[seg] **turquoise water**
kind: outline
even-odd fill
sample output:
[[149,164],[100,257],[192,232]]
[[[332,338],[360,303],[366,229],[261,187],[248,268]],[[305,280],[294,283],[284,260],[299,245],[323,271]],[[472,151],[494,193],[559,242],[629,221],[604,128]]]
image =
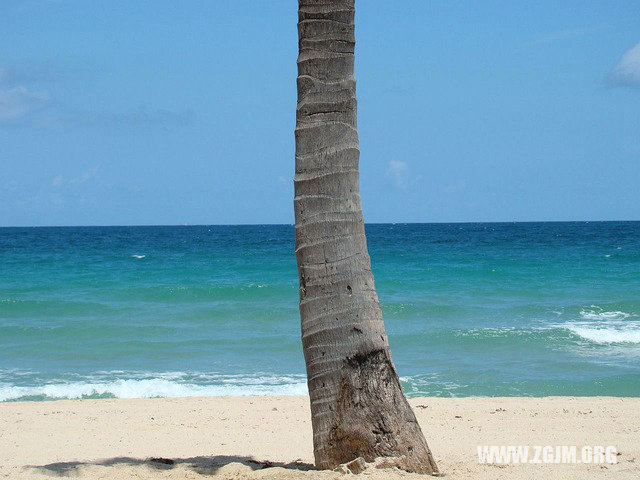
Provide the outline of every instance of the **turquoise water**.
[[[303,394],[306,390],[297,305],[298,293],[292,226],[179,226],[152,227],[0,228],[0,400],[100,397],[134,397],[241,394]],[[515,395],[595,395],[640,396],[640,222],[598,222],[592,223],[427,224],[367,225],[369,248],[396,366],[408,395],[470,396]]]

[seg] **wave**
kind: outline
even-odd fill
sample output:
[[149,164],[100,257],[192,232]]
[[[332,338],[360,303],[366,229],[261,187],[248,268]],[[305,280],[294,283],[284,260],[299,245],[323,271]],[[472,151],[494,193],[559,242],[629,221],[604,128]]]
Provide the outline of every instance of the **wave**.
[[[32,401],[74,399],[129,398],[161,398],[215,396],[277,396],[308,395],[306,379],[303,375],[295,375],[275,377],[245,377],[241,376],[224,378],[225,383],[209,384],[185,383],[181,381],[184,377],[217,377],[213,375],[198,375],[177,373],[160,373],[158,378],[135,379],[137,378],[117,379],[109,381],[62,381],[37,385],[14,385],[0,382],[0,402],[15,401]],[[426,394],[449,397],[454,396],[457,389],[465,387],[454,382],[442,381],[435,375],[417,375],[400,377],[403,388],[408,396],[417,396]],[[34,372],[12,372],[15,376],[30,376]],[[152,374],[140,374],[140,376],[149,376]],[[0,373],[0,380],[4,376]]]
[[595,305],[593,305],[588,309],[584,309],[580,311],[580,315],[583,319],[590,320],[622,320],[631,317],[632,315],[628,313],[620,311],[606,311],[602,308]]
[[590,307],[581,309],[579,313],[581,320],[554,325],[579,337],[581,340],[597,344],[640,344],[640,321],[630,320],[629,319],[638,315],[618,310],[606,310],[599,306],[595,305],[591,305]]
[[576,322],[564,325],[564,328],[583,339],[598,344],[611,344],[615,343],[628,344],[640,344],[640,322],[630,321],[625,322],[602,322],[598,323],[580,322]]
[[142,255],[134,254],[130,256],[133,258],[140,259],[147,257],[145,256],[147,255]]
[[[36,385],[14,385],[7,383],[0,383],[0,401],[76,399],[97,398],[146,398],[169,397],[222,396],[285,395],[307,395],[306,378],[302,375],[268,376],[225,376],[201,374],[186,374],[179,372],[171,372],[155,374],[143,373],[126,375],[130,378],[104,378],[118,372],[104,372],[95,376],[76,381],[57,381]],[[203,380],[215,381],[217,383],[204,383]],[[198,379],[203,383],[195,383]],[[131,378],[136,376],[145,378]],[[188,378],[193,381],[184,381]]]

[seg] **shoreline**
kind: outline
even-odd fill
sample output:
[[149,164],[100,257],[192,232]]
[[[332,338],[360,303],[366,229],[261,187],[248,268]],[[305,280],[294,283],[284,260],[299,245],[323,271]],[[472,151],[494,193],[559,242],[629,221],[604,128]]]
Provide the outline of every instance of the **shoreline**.
[[[97,397],[65,398],[41,398],[30,400],[18,399],[0,400],[0,408],[4,405],[12,405],[21,404],[25,405],[45,403],[88,402],[117,401],[170,400],[235,399],[285,399],[290,398],[309,399],[308,395],[303,395],[297,394],[250,394],[228,395],[195,395],[139,397],[115,397],[111,396]],[[514,400],[518,399],[533,400],[560,400],[567,399],[619,400],[640,401],[640,396],[590,395],[530,395],[496,396],[479,395],[463,396],[444,396],[412,395],[403,392],[406,398],[411,402],[421,399],[435,399],[448,401],[463,400]]]
[[[240,397],[190,397],[127,399],[94,399],[6,402],[0,403],[0,478],[58,478],[64,476],[123,479],[134,478],[206,479],[208,475],[217,478],[265,478],[282,479],[313,478],[342,478],[342,473],[312,470],[313,454],[308,396],[244,396]],[[409,399],[441,471],[453,479],[490,479],[511,478],[580,479],[596,475],[600,478],[632,478],[640,476],[640,397],[556,397],[467,397],[463,398],[415,397]],[[617,464],[478,464],[477,445],[538,445],[615,446],[619,454]],[[414,478],[402,471],[369,469],[363,475],[373,479]]]

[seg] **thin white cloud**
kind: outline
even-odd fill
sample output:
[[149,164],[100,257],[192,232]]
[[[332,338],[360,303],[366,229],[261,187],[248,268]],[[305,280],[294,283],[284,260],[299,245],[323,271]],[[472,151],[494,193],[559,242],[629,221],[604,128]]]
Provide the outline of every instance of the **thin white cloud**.
[[408,168],[406,162],[397,160],[392,160],[389,162],[388,173],[393,179],[397,187],[402,188],[406,188],[406,176]]
[[0,71],[0,122],[8,122],[17,120],[25,116],[29,113],[43,107],[47,102],[49,98],[48,94],[45,92],[31,90],[23,85],[15,85],[7,84],[6,80],[8,76],[4,71]]
[[[54,81],[57,77],[53,66],[32,66],[15,69],[0,68],[0,124],[12,123],[47,129],[82,128],[141,127],[179,127],[193,124],[196,116],[190,109],[174,110],[141,106],[126,111],[114,112],[90,110],[82,111],[73,111],[55,99],[50,99],[49,94],[36,88],[40,83]],[[34,114],[46,106],[51,106],[46,113]]]
[[100,168],[99,166],[95,166],[83,172],[77,177],[69,180],[69,184],[82,184],[86,182],[96,176]]
[[611,72],[609,76],[609,83],[615,86],[626,86],[640,88],[640,42],[624,53],[621,59]]
[[99,164],[82,172],[77,176],[67,180],[63,175],[57,175],[53,177],[51,181],[51,185],[56,188],[63,187],[66,185],[79,185],[83,184],[87,182],[93,178],[99,173],[100,168]]

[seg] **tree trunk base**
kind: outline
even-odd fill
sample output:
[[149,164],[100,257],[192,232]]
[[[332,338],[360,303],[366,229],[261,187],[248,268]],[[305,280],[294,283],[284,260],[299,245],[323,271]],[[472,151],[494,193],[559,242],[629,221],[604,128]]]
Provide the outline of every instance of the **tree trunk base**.
[[415,416],[403,393],[396,373],[387,350],[375,350],[365,354],[358,354],[348,358],[343,365],[337,405],[328,437],[328,448],[323,449],[322,458],[316,458],[317,467],[332,469],[361,457],[367,462],[373,462],[380,457],[386,457],[385,461],[388,466],[394,466],[406,471],[424,474],[438,474],[438,469]]

